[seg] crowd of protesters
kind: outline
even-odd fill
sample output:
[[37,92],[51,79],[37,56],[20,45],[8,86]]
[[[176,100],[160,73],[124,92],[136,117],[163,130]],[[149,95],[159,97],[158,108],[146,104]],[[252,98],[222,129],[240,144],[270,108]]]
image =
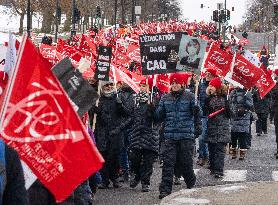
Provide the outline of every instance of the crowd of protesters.
[[[97,147],[105,161],[104,165],[101,170],[79,185],[73,193],[62,203],[56,203],[54,197],[38,179],[28,190],[25,190],[23,172],[18,155],[14,150],[0,141],[0,167],[1,171],[0,180],[0,196],[4,205],[53,205],[57,204],[66,205],[88,205],[93,204],[93,199],[97,189],[120,188],[123,183],[128,183],[131,189],[136,187],[141,183],[141,192],[149,192],[153,166],[156,161],[161,162],[162,174],[159,189],[159,198],[161,199],[172,193],[172,184],[180,184],[179,180],[182,176],[188,189],[194,188],[196,177],[193,169],[194,161],[194,151],[198,146],[198,157],[197,164],[208,168],[212,176],[220,180],[224,175],[224,163],[227,146],[232,159],[244,160],[251,145],[252,138],[251,131],[251,124],[255,122],[257,136],[267,135],[268,118],[274,122],[275,128],[277,148],[276,159],[278,159],[278,84],[262,99],[256,87],[249,90],[243,88],[230,86],[220,79],[215,69],[205,69],[204,78],[200,80],[200,85],[192,76],[191,80],[178,73],[170,74],[170,93],[164,93],[152,87],[153,82],[147,79],[140,82],[140,91],[136,94],[129,85],[123,82],[115,82],[113,78],[106,81],[89,81],[94,88],[100,87],[100,101],[89,110],[89,123],[88,131],[95,142]],[[268,55],[264,47],[261,53],[263,65],[267,68],[268,64]],[[274,72],[275,80],[278,81],[278,72]]]
[[[269,113],[273,112],[276,136],[278,136],[278,88],[277,84],[265,98],[259,98],[258,90],[254,87],[251,91],[238,87],[232,88],[227,86],[217,75],[216,70],[206,69],[204,77],[196,89],[192,91],[192,86],[188,85],[189,80],[177,73],[170,75],[170,89],[169,93],[151,92],[152,81],[144,80],[140,82],[140,92],[136,94],[126,83],[119,83],[116,88],[114,80],[100,81],[98,85],[101,89],[101,96],[98,104],[93,106],[90,112],[90,119],[93,120],[93,114],[97,116],[95,122],[90,123],[94,129],[95,142],[106,162],[100,172],[92,176],[88,180],[81,184],[67,200],[60,204],[88,205],[92,203],[93,197],[97,189],[108,189],[112,183],[113,188],[120,188],[123,182],[129,182],[131,188],[136,188],[141,182],[142,192],[150,192],[150,180],[153,170],[153,165],[156,160],[161,162],[162,176],[159,188],[160,193],[159,198],[163,198],[171,193],[174,179],[182,176],[188,188],[194,187],[196,179],[193,169],[195,142],[198,142],[198,157],[197,164],[209,168],[213,177],[221,179],[224,175],[224,162],[227,145],[229,145],[231,158],[241,160],[245,159],[247,151],[251,146],[251,123],[256,120],[256,132],[258,136],[267,135],[267,124]],[[56,204],[51,193],[37,180],[27,192],[24,187],[23,173],[17,154],[10,148],[3,145],[2,151],[8,159],[6,164],[7,180],[1,193],[3,200],[8,202],[2,204],[47,204],[45,205]],[[17,191],[16,197],[11,197],[11,190]],[[92,86],[96,86],[96,81],[92,81]],[[278,72],[274,72],[277,80]],[[198,93],[195,97],[194,92]]]

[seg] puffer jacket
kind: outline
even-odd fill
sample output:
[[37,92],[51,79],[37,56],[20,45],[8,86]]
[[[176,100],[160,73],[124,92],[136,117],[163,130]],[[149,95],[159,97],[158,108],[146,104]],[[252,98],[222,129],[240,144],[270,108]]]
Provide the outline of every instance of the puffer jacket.
[[271,108],[275,114],[278,114],[278,83],[277,83],[270,92],[271,97],[272,101],[272,108]]
[[230,141],[230,119],[232,115],[232,113],[226,96],[224,95],[220,96],[210,95],[206,100],[205,104],[204,111],[206,115],[209,115],[223,108],[225,109],[223,112],[211,118],[208,118],[207,130],[207,134],[205,140],[206,142],[211,143],[229,143]]
[[[156,110],[156,116],[158,120],[164,121],[164,138],[167,139],[177,140],[188,139],[195,139],[194,119],[200,119],[200,107],[195,104],[194,94],[186,90],[184,91],[180,91],[174,94],[173,92],[167,94],[162,97]],[[200,122],[196,124],[200,124]]]
[[205,115],[204,109],[205,105],[206,99],[208,97],[206,91],[207,87],[209,86],[209,82],[204,79],[203,79],[200,84],[199,87],[199,92],[198,99],[200,103],[201,108],[203,112],[203,118]]
[[270,111],[270,96],[268,93],[262,100],[257,89],[255,91],[254,89],[253,96],[254,108],[256,113],[261,114],[268,114]]
[[109,97],[101,96],[99,101],[99,105],[95,111],[97,114],[95,132],[94,131],[96,142],[97,148],[101,151],[107,151],[108,149],[112,149],[116,151],[121,149],[123,145],[123,141],[122,130],[126,128],[131,122],[131,118],[126,119],[124,116],[125,114],[122,110],[122,106],[117,101],[116,95]]
[[143,149],[150,150],[156,152],[158,152],[159,146],[159,136],[157,126],[154,122],[153,120],[154,118],[154,114],[152,106],[146,103],[141,103],[136,106],[135,107],[134,111],[132,128],[130,134],[130,142],[129,149]]
[[231,130],[232,132],[249,133],[249,129],[251,121],[251,113],[250,111],[254,109],[253,102],[252,94],[244,89],[238,88],[237,88],[231,92],[230,97],[230,102],[231,108],[234,114],[234,115],[231,121],[231,126],[232,124]]

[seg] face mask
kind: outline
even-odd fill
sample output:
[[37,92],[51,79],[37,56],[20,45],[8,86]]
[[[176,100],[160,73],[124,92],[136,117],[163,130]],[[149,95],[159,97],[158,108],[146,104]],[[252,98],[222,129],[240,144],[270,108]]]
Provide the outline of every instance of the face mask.
[[197,54],[197,48],[193,46],[189,46],[187,49],[189,55],[193,55]]

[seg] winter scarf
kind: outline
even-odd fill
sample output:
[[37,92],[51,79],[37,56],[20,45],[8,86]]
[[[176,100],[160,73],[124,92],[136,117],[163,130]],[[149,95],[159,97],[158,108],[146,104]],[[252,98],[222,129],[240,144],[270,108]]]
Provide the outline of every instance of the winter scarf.
[[146,92],[141,92],[141,91],[136,95],[135,99],[136,101],[136,105],[138,105],[138,104],[147,102],[149,99],[149,94]]

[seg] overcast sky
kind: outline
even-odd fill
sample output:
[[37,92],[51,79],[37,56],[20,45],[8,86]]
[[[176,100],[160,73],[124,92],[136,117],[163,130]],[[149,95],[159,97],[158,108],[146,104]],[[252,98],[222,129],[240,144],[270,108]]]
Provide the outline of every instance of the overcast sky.
[[[191,21],[195,20],[200,21],[202,20],[209,21],[211,18],[213,10],[217,10],[217,3],[224,3],[224,0],[180,0],[184,17],[189,19]],[[230,24],[233,25],[237,25],[242,23],[242,17],[246,11],[247,7],[247,1],[249,0],[227,0],[227,9],[231,10],[232,7],[234,7],[235,11],[231,13],[231,19]],[[202,3],[203,5],[204,3],[204,8],[202,9],[200,8]]]

